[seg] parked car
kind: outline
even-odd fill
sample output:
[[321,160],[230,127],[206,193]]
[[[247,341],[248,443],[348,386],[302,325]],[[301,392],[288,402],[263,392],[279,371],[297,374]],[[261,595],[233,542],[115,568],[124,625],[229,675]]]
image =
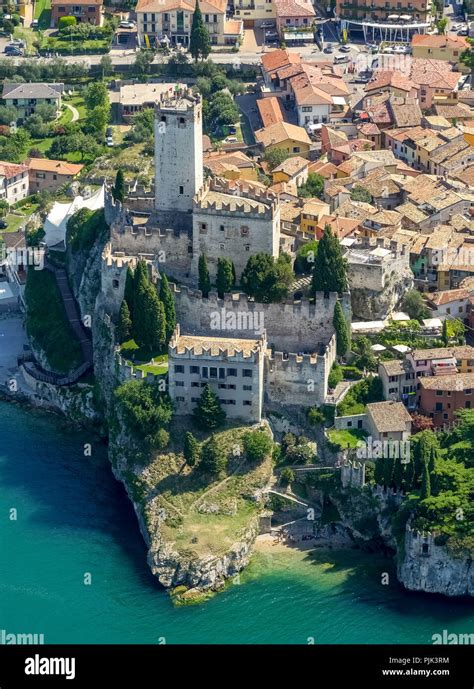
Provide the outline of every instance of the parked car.
[[6,220],[2,219],[0,219],[0,229],[4,229],[7,228],[8,224]]
[[107,127],[106,132],[106,138],[113,137],[113,131],[112,127]]
[[269,21],[264,21],[260,26],[260,28],[265,29],[273,29],[275,26],[275,22]]
[[458,36],[466,36],[468,35],[468,31],[467,28],[460,29],[457,33]]
[[35,29],[39,27],[39,20],[37,19],[33,19],[30,25],[30,27],[33,29]]
[[6,46],[4,50],[5,54],[5,55],[10,56],[17,57],[22,56],[25,54],[24,53],[19,47],[15,46]]
[[135,27],[135,22],[126,20],[124,20],[119,23],[119,28],[126,29],[134,29]]
[[106,139],[106,145],[109,147],[113,147],[114,145],[113,137],[111,136],[107,136]]
[[359,72],[359,73],[355,75],[354,80],[355,83],[366,83],[371,80],[370,79],[373,73],[369,72]]
[[327,54],[329,54],[333,53],[333,46],[330,44],[325,47],[323,52]]
[[339,56],[335,56],[334,59],[334,64],[338,64],[351,62],[350,61],[350,57],[347,55],[341,55]]
[[266,41],[273,42],[279,40],[279,36],[277,32],[275,31],[266,31],[265,34],[265,39]]
[[351,48],[349,47],[351,46],[343,45],[339,47],[339,51],[345,53],[346,53],[350,52]]

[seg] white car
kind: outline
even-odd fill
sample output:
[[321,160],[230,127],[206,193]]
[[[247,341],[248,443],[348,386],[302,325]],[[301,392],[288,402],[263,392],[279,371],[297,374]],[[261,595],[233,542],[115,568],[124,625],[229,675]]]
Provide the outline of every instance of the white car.
[[108,136],[106,139],[106,145],[109,147],[113,147],[114,145],[113,137],[112,136]]
[[268,21],[264,21],[260,26],[260,28],[265,29],[271,29],[275,28],[275,22]]
[[119,28],[124,29],[134,29],[135,27],[135,22],[126,20],[120,21]]

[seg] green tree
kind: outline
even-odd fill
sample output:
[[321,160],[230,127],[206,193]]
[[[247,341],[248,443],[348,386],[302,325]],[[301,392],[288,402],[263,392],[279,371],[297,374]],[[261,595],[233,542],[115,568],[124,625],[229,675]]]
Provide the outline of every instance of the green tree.
[[442,17],[436,22],[436,26],[440,35],[444,35],[445,34],[448,23],[448,19],[446,17]]
[[218,478],[225,474],[228,462],[228,458],[224,446],[214,433],[204,445],[202,451],[200,466],[203,470],[215,477]]
[[323,197],[324,189],[324,179],[322,176],[315,173],[309,173],[307,180],[298,190],[298,196],[304,198],[311,198],[316,197],[321,199]]
[[174,298],[170,288],[168,280],[164,272],[161,276],[160,289],[160,299],[163,305],[164,309],[166,325],[166,342],[169,342],[170,339],[176,326],[176,313],[175,309]]
[[135,340],[138,345],[147,349],[151,352],[155,350],[162,350],[166,342],[166,321],[164,307],[158,296],[154,285],[148,283],[145,289],[140,292],[138,296],[138,308],[135,313],[134,318],[134,328],[136,322],[136,333]]
[[216,395],[207,383],[204,387],[200,397],[193,412],[194,420],[199,428],[213,429],[217,428],[223,424],[226,418],[226,414],[222,407],[220,402]]
[[449,342],[448,329],[447,324],[448,326],[447,318],[443,321],[442,330],[442,339],[445,346],[446,347],[448,346]]
[[140,307],[139,298],[139,294],[145,291],[149,281],[146,262],[142,260],[139,260],[133,273],[133,280],[132,297],[131,302],[127,299],[132,317],[132,321],[133,325],[132,332],[134,339],[136,334],[135,329],[135,315],[137,314]]
[[124,173],[122,169],[123,168],[119,168],[116,173],[115,184],[112,191],[113,198],[121,203],[123,203],[125,199],[125,184]]
[[336,347],[337,355],[342,357],[348,352],[350,345],[350,330],[339,300],[335,305],[333,319],[333,324],[335,329],[336,339]]
[[344,293],[347,289],[347,272],[346,261],[343,257],[340,245],[338,238],[333,235],[331,227],[326,225],[321,239],[318,244],[318,250],[315,259],[312,280],[312,291],[314,295],[317,291],[326,293],[333,292]]
[[405,465],[402,462],[400,457],[397,457],[395,461],[395,465],[394,469],[393,480],[395,487],[399,490],[402,488],[404,479],[404,469]]
[[273,447],[273,442],[269,435],[266,431],[258,430],[252,431],[245,434],[243,440],[244,448],[247,459],[251,462],[262,462],[265,458],[271,454]]
[[72,16],[63,16],[59,18],[58,23],[58,29],[60,32],[67,28],[68,27],[75,26],[77,23],[76,17]]
[[473,86],[474,62],[474,39],[470,38],[468,40],[471,45],[471,47],[462,52],[460,57],[460,61],[464,64],[470,69],[471,73],[471,87]]
[[375,461],[374,480],[376,485],[383,486],[384,484],[384,460],[381,458],[377,458]]
[[250,296],[254,297],[256,301],[263,303],[277,303],[286,297],[294,278],[290,260],[287,255],[282,254],[275,260],[270,254],[260,253],[250,257],[244,270],[241,277],[241,284],[245,292]]
[[130,339],[132,324],[129,308],[127,303],[125,299],[122,302],[120,310],[117,331],[118,339],[119,343],[125,342]]
[[314,240],[308,242],[298,249],[294,264],[294,270],[297,275],[305,274],[311,272],[312,269],[315,263],[318,245],[318,241]]
[[167,445],[169,437],[166,429],[172,419],[173,406],[168,394],[161,391],[158,385],[138,380],[133,380],[122,384],[114,393],[119,415],[123,416],[128,428],[137,439],[148,447],[162,449]]
[[102,79],[103,77],[112,75],[114,71],[113,63],[112,60],[109,55],[103,55],[100,61],[100,67],[102,71]]
[[196,63],[199,58],[205,60],[211,52],[211,43],[208,31],[204,24],[198,0],[196,0],[195,10],[193,16],[191,29],[189,50]]
[[127,303],[129,310],[131,319],[133,320],[133,314],[134,292],[134,274],[129,264],[127,270],[125,284],[124,294],[124,298]]
[[199,443],[191,432],[186,432],[184,442],[184,446],[183,453],[187,464],[192,467],[198,464],[200,460],[200,448]]
[[392,485],[395,465],[395,459],[390,457],[384,457],[383,462],[383,482],[385,487],[389,487]]
[[293,470],[289,467],[284,467],[281,472],[280,476],[283,484],[288,485],[295,481],[295,475]]
[[429,311],[420,292],[416,288],[406,293],[402,303],[402,307],[412,319],[420,321],[428,317],[429,315]]
[[355,201],[368,203],[372,203],[373,198],[369,191],[360,185],[355,185],[351,191],[350,197],[352,201]]
[[150,66],[153,62],[154,58],[153,52],[148,50],[142,49],[136,54],[135,61],[133,67],[134,73],[141,76],[148,73],[150,70]]
[[232,267],[232,263],[229,259],[223,258],[218,258],[217,273],[217,277],[216,281],[218,296],[223,299],[225,293],[230,292],[234,283],[234,276]]
[[92,81],[87,87],[84,93],[84,101],[87,109],[91,111],[98,107],[109,107],[109,97],[107,87],[105,83],[101,81]]
[[201,290],[204,297],[207,298],[209,294],[211,288],[211,284],[209,272],[207,264],[207,260],[205,255],[201,254],[199,258],[198,267],[198,286],[199,290]]
[[423,463],[421,482],[421,489],[420,496],[421,500],[425,500],[431,496],[431,482],[429,470],[427,461]]
[[285,149],[276,147],[274,149],[273,147],[266,150],[264,156],[265,161],[267,162],[271,170],[277,167],[288,158],[289,154]]

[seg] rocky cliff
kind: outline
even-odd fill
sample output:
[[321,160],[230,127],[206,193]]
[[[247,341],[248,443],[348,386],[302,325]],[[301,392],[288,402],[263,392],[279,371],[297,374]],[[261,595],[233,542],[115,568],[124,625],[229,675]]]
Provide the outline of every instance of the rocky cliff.
[[392,274],[388,277],[382,290],[377,291],[366,288],[355,288],[351,286],[351,305],[353,314],[355,318],[365,320],[377,320],[386,318],[397,309],[407,291],[413,288],[413,275],[411,271],[404,274]]
[[447,596],[474,596],[474,562],[470,556],[456,557],[448,551],[446,546],[436,545],[435,540],[431,534],[424,534],[414,531],[407,527],[405,539],[398,561],[397,574],[399,581],[409,590],[443,594]]

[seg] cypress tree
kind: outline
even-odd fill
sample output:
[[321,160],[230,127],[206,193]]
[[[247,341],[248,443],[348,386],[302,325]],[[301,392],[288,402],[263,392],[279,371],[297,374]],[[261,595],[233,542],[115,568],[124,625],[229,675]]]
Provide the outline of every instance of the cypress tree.
[[124,298],[128,305],[130,316],[133,320],[133,312],[134,286],[134,275],[133,271],[130,266],[128,266],[126,276]]
[[392,484],[394,471],[395,461],[394,459],[386,456],[383,460],[383,481],[385,487],[390,487]]
[[422,500],[423,500],[431,496],[431,483],[429,470],[428,463],[424,463],[422,472],[421,487],[421,491],[420,496]]
[[447,347],[449,343],[448,326],[447,318],[443,321],[442,330],[442,339],[445,346]]
[[223,258],[218,258],[217,275],[217,280],[216,280],[218,295],[222,299],[225,293],[229,292],[232,288],[234,281],[233,270],[232,272],[233,264],[229,259]]
[[183,453],[188,466],[195,466],[199,462],[200,458],[200,452],[199,443],[191,432],[186,432],[185,436]]
[[237,282],[235,266],[233,262],[231,262],[232,272],[232,287],[235,287]]
[[335,329],[336,339],[336,351],[338,356],[344,356],[350,348],[350,332],[349,327],[343,312],[342,307],[339,301],[337,301],[334,309],[333,324]]
[[132,335],[137,344],[143,339],[142,333],[146,325],[144,317],[143,306],[144,295],[149,284],[149,280],[145,261],[139,261],[133,274],[133,291],[132,304],[128,306],[132,315]]
[[202,292],[204,297],[207,298],[209,294],[211,287],[210,277],[206,258],[204,254],[201,254],[199,258],[198,269],[198,287]]
[[144,293],[142,302],[143,316],[143,329],[141,335],[141,340],[138,344],[147,348],[151,351],[156,350],[162,350],[166,341],[166,320],[164,307],[158,296],[155,287],[149,283]]
[[112,194],[114,199],[119,201],[119,202],[123,203],[125,198],[125,183],[124,174],[122,168],[118,168],[116,175],[115,184],[112,190]]
[[122,302],[119,314],[119,318],[118,322],[117,331],[118,340],[120,344],[130,339],[132,326],[132,321],[131,321],[129,308],[126,300],[124,299]]
[[415,468],[413,459],[410,459],[410,462],[405,465],[404,478],[402,487],[406,492],[412,489],[414,485],[415,477]]
[[219,400],[208,384],[206,384],[204,388],[193,412],[194,419],[198,427],[203,427],[207,429],[213,429],[218,427],[223,424],[226,417],[226,414],[221,405]]
[[206,59],[211,51],[211,44],[208,30],[207,29],[204,24],[198,0],[196,0],[195,10],[193,16],[190,38],[189,50],[193,58],[197,63],[198,58]]
[[347,290],[347,272],[346,261],[343,257],[339,241],[333,234],[330,226],[326,225],[321,239],[318,244],[318,249],[316,254],[314,263],[311,287],[313,294],[319,291],[327,293],[330,292],[337,292],[340,294]]
[[394,484],[397,489],[401,489],[403,485],[405,470],[405,465],[401,463],[401,458],[397,457],[395,461],[395,465],[394,469],[393,480]]
[[376,485],[383,486],[384,469],[383,464],[383,458],[379,458],[375,460],[374,478]]
[[176,326],[176,313],[175,309],[174,298],[170,288],[168,280],[165,274],[162,273],[160,287],[160,299],[163,304],[165,314],[166,326],[166,342],[170,342],[169,341]]
[[227,455],[223,446],[214,434],[213,434],[203,447],[200,468],[217,477],[225,473],[228,461]]

